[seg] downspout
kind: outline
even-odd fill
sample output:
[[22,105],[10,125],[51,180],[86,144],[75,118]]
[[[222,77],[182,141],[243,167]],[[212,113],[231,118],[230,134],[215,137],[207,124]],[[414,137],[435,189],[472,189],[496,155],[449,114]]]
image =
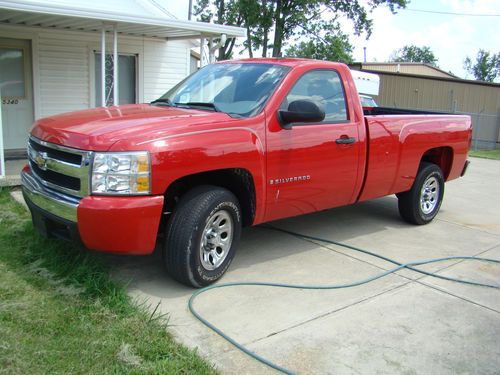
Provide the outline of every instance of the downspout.
[[118,80],[119,76],[118,69],[118,58],[119,60],[118,52],[118,48],[117,44],[118,42],[117,25],[115,24],[113,28],[114,35],[113,44],[113,105],[115,106],[119,105],[119,93]]
[[105,33],[106,33],[105,25],[103,23],[101,33],[101,106],[104,107],[106,106],[105,84],[105,78],[106,68],[105,64],[106,44],[106,37]]
[[202,36],[201,35],[200,42],[200,68],[204,66],[204,60],[203,56],[204,54],[204,50],[205,38]]
[[[213,41],[212,43],[213,38],[210,38],[211,43],[209,46],[209,53],[210,59],[209,63],[211,63],[215,62],[215,51],[225,45],[225,44],[227,40],[227,35],[225,34],[221,34],[221,36],[217,44],[213,45]],[[219,56],[219,59],[224,58],[223,56]]]
[[213,63],[215,59],[215,54],[214,56],[215,50],[213,46],[213,37],[211,37],[210,36],[208,45],[209,55],[208,62],[209,64]]

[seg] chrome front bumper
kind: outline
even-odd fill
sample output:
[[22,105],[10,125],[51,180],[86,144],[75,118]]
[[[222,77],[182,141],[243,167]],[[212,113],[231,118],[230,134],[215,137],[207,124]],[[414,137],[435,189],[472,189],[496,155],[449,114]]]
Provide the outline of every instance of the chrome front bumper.
[[26,199],[36,206],[54,215],[75,223],[77,222],[77,208],[80,201],[80,198],[67,195],[56,191],[43,185],[33,174],[31,171],[22,171],[21,176],[23,193]]

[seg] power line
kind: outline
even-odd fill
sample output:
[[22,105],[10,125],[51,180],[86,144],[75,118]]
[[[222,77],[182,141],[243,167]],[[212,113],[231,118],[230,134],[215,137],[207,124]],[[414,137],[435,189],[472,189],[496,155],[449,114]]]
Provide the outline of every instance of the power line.
[[482,17],[500,17],[500,14],[485,14],[465,13],[456,12],[436,11],[422,9],[404,8],[400,10],[406,10],[415,12],[428,13],[436,14],[451,15],[463,16]]

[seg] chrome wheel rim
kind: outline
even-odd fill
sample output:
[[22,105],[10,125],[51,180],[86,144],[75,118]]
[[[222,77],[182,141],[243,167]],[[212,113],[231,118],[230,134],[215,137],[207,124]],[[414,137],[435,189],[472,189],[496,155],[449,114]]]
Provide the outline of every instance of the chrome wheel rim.
[[232,218],[229,212],[225,210],[220,210],[210,216],[204,229],[202,235],[200,247],[200,258],[202,266],[207,270],[215,270],[223,263],[227,256],[231,247],[233,236],[233,231],[234,227]]
[[424,214],[430,214],[434,210],[438,203],[439,199],[439,192],[440,190],[439,183],[436,177],[430,177],[425,181],[421,190],[420,203],[421,209]]

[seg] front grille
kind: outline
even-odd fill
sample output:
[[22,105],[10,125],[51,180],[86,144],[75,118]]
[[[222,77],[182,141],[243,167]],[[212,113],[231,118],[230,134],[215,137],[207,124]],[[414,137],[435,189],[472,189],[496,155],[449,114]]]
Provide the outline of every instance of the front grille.
[[77,191],[81,190],[81,183],[80,179],[70,176],[65,175],[51,170],[43,170],[34,162],[30,159],[30,166],[33,172],[40,178],[45,181],[58,186],[69,189]]
[[28,151],[29,163],[32,171],[36,178],[45,186],[51,189],[78,197],[83,197],[89,194],[89,177],[90,161],[92,156],[92,152],[62,146],[40,140],[34,137],[30,137],[28,145]]
[[81,165],[82,159],[82,155],[74,154],[49,147],[36,142],[32,139],[30,139],[29,142],[30,147],[39,152],[46,152],[49,157],[69,163],[77,165]]

